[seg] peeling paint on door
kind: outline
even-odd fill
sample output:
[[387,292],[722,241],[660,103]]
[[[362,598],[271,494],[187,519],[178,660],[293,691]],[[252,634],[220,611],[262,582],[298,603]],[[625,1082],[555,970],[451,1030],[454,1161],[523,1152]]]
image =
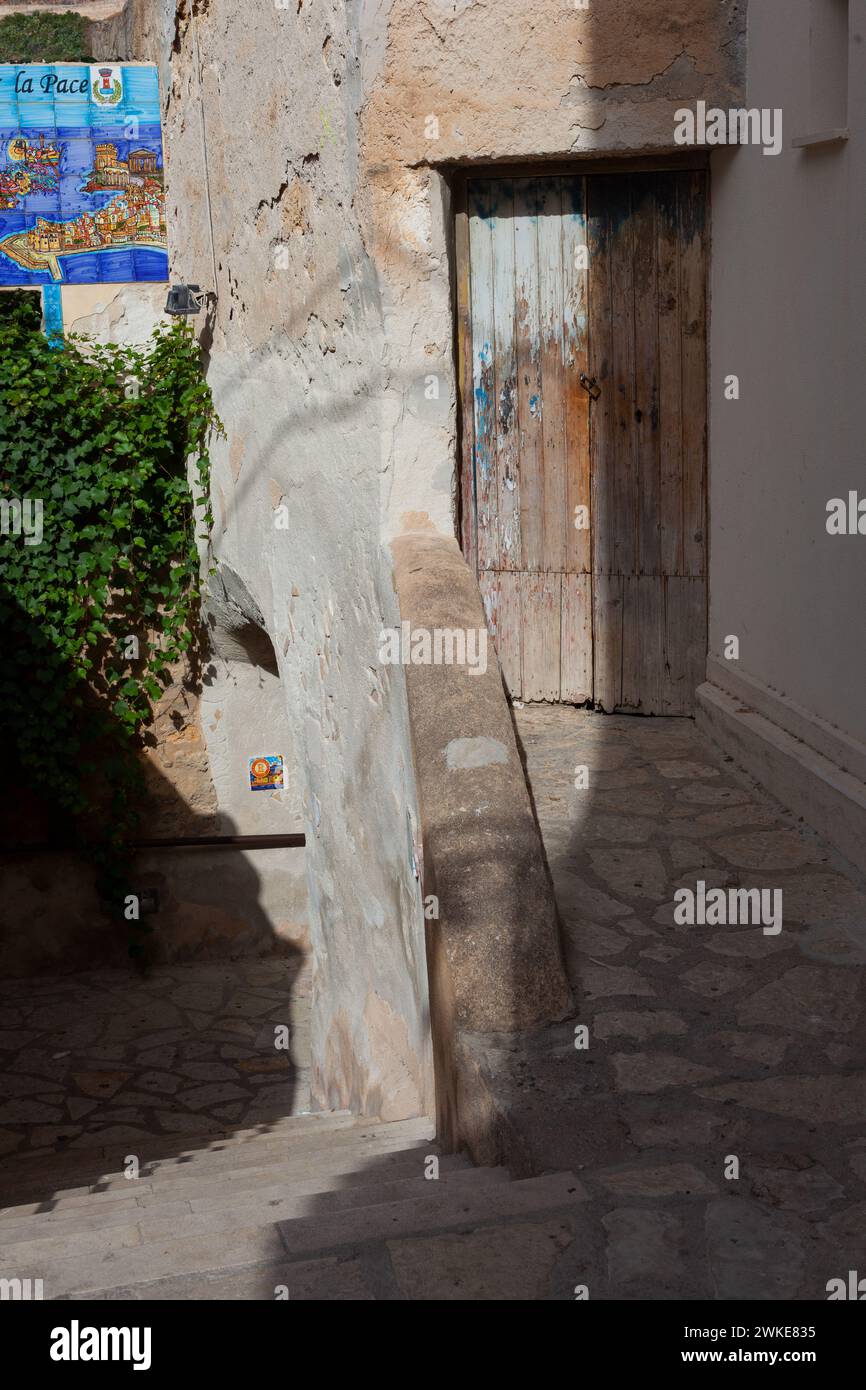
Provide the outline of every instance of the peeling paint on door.
[[650,713],[690,713],[706,650],[705,488],[705,174],[690,170],[661,173],[469,179],[467,189],[470,330],[474,398],[471,416],[475,527],[472,541],[482,594],[508,689],[514,698],[556,700]]

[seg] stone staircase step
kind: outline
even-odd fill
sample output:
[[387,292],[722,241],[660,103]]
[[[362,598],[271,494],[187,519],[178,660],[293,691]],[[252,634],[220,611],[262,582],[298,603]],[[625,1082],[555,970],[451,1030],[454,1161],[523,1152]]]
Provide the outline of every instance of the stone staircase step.
[[75,1189],[75,1196],[47,1196],[41,1200],[21,1202],[0,1209],[0,1246],[5,1238],[6,1223],[16,1224],[22,1220],[38,1217],[47,1221],[95,1204],[94,1209],[102,1211],[125,1210],[136,1207],[138,1203],[135,1193],[141,1189],[130,1190],[129,1195],[94,1192],[91,1188]]
[[59,1168],[73,1176],[100,1169],[111,1175],[120,1171],[127,1154],[135,1152],[141,1163],[184,1164],[190,1161],[205,1161],[210,1155],[231,1157],[238,1149],[287,1142],[299,1147],[339,1143],[347,1135],[358,1136],[402,1132],[408,1142],[432,1137],[434,1128],[427,1116],[393,1122],[365,1120],[341,1112],[320,1116],[293,1116],[265,1125],[224,1134],[182,1135],[143,1135],[140,1141],[129,1140],[102,1150],[69,1148],[50,1153],[17,1154],[0,1161],[0,1192],[20,1181],[53,1175]]
[[[69,1211],[25,1215],[19,1220],[9,1220],[0,1225],[0,1271],[15,1261],[15,1253],[25,1244],[32,1242],[58,1242],[96,1231],[108,1233],[111,1229],[136,1225],[145,1214],[146,1208],[138,1205],[134,1199],[121,1205],[107,1207],[94,1197],[90,1203]],[[189,1200],[177,1199],[156,1208],[166,1219],[188,1216],[191,1212]]]
[[[10,1269],[22,1259],[33,1260],[64,1242],[91,1251],[131,1247],[150,1240],[180,1239],[272,1223],[280,1219],[322,1216],[340,1211],[395,1202],[419,1195],[432,1184],[418,1171],[410,1177],[300,1194],[283,1186],[252,1190],[234,1197],[209,1198],[206,1205],[193,1210],[189,1202],[177,1201],[146,1208],[138,1207],[107,1213],[85,1209],[47,1225],[44,1218],[30,1217],[21,1222],[4,1224],[0,1270]],[[461,1191],[493,1182],[509,1181],[506,1170],[468,1168],[442,1173],[438,1182]]]
[[160,1279],[93,1292],[83,1291],[87,1297],[104,1301],[274,1301],[278,1287],[287,1289],[291,1300],[331,1300],[348,1301],[373,1300],[377,1295],[372,1292],[359,1272],[357,1261],[330,1257],[290,1263],[285,1258],[280,1262],[248,1265],[223,1271],[213,1271],[177,1276],[170,1275]]
[[16,1277],[42,1277],[44,1299],[95,1297],[119,1284],[131,1284],[172,1275],[186,1275],[211,1270],[227,1270],[240,1266],[285,1261],[286,1253],[276,1226],[247,1227],[230,1232],[178,1241],[140,1243],[137,1248],[124,1248],[71,1256],[61,1243],[31,1266],[23,1259],[13,1272]]
[[147,1212],[138,1223],[144,1241],[191,1237],[226,1231],[253,1223],[252,1212],[259,1212],[256,1223],[302,1220],[320,1221],[330,1217],[340,1222],[343,1213],[365,1210],[375,1211],[434,1192],[438,1200],[446,1191],[455,1195],[509,1182],[509,1176],[504,1169],[470,1169],[442,1176],[438,1181],[426,1180],[422,1174],[393,1183],[369,1184],[304,1196],[290,1195],[260,1202],[256,1199],[241,1203],[231,1202],[173,1220],[162,1216],[153,1219]]
[[[245,1168],[258,1168],[285,1160],[313,1160],[322,1147],[329,1156],[350,1152],[361,1163],[366,1157],[398,1148],[427,1147],[431,1151],[433,1128],[428,1119],[373,1126],[342,1127],[324,1136],[314,1133],[288,1134],[275,1138],[269,1135],[258,1142],[217,1150],[206,1149],[171,1158],[142,1161],[138,1182],[159,1183],[175,1178],[241,1171]],[[22,1175],[19,1185],[0,1182],[0,1198],[4,1209],[43,1196],[51,1185],[51,1180],[69,1182],[69,1170],[62,1160],[66,1155],[58,1157],[52,1173]],[[128,1192],[130,1180],[123,1175],[123,1160],[135,1147],[129,1144],[114,1170],[106,1170],[101,1164],[88,1182],[57,1188],[53,1196],[71,1196],[89,1190]],[[88,1172],[86,1166],[73,1169],[76,1177]]]
[[282,1221],[277,1224],[287,1252],[292,1259],[375,1239],[382,1240],[481,1221],[488,1222],[541,1210],[573,1205],[587,1199],[588,1194],[572,1173],[558,1173],[508,1183],[488,1185],[478,1192],[456,1193],[444,1188],[440,1196],[427,1192],[420,1197],[379,1207],[365,1208],[330,1217]]
[[[271,1188],[256,1189],[256,1195],[273,1194],[279,1191],[298,1197],[333,1195],[336,1199],[346,1195],[346,1205],[362,1205],[367,1195],[377,1193],[386,1184],[428,1182],[423,1175],[423,1167],[415,1158],[406,1163],[398,1162],[384,1164],[373,1169],[311,1178],[286,1182],[281,1180]],[[508,1177],[506,1169],[476,1169],[464,1155],[444,1155],[439,1157],[439,1181],[472,1180],[472,1175],[480,1171],[489,1175],[496,1174],[495,1181],[503,1180],[497,1175]],[[192,1212],[204,1212],[221,1209],[225,1202],[225,1195],[209,1193],[202,1196],[189,1199]],[[348,1194],[357,1192],[356,1203],[349,1199]],[[399,1155],[387,1155],[396,1159]]]
[[[116,1184],[109,1190],[75,1189],[71,1195],[9,1207],[0,1211],[0,1237],[5,1240],[7,1223],[34,1217],[50,1221],[92,1206],[100,1212],[126,1211],[158,1206],[172,1200],[188,1202],[192,1210],[200,1209],[200,1203],[219,1205],[234,1193],[249,1189],[274,1188],[303,1195],[351,1185],[363,1186],[386,1177],[390,1180],[416,1177],[424,1162],[412,1151],[398,1149],[378,1154],[375,1168],[356,1168],[351,1154],[330,1158],[326,1150],[313,1166],[306,1159],[300,1164],[282,1160],[266,1166],[205,1178],[193,1176],[173,1180],[170,1199],[166,1179],[153,1183],[122,1180],[123,1186]],[[473,1169],[464,1155],[444,1155],[439,1157],[440,1172]]]
[[494,1182],[458,1193],[445,1186],[436,1194],[319,1217],[311,1217],[176,1240],[147,1240],[130,1247],[128,1226],[117,1228],[110,1249],[82,1251],[79,1238],[67,1245],[55,1242],[38,1242],[39,1254],[21,1249],[7,1277],[42,1277],[46,1299],[68,1296],[91,1298],[118,1287],[175,1276],[234,1269],[246,1265],[283,1263],[365,1243],[438,1230],[457,1229],[521,1218],[540,1212],[560,1210],[585,1200],[586,1194],[574,1175],[565,1173],[508,1183]]

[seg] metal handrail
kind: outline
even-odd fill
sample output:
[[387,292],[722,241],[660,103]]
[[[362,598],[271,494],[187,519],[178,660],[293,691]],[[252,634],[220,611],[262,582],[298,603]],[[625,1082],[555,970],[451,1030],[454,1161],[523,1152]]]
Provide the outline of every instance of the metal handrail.
[[[197,836],[144,839],[130,842],[130,848],[134,850],[169,849],[190,849],[201,848],[238,850],[242,849],[303,848],[306,843],[306,836],[302,833],[269,835],[265,834]],[[37,844],[21,844],[3,847],[0,855],[17,855],[33,853],[66,852],[73,849],[73,845],[58,843],[41,843]]]

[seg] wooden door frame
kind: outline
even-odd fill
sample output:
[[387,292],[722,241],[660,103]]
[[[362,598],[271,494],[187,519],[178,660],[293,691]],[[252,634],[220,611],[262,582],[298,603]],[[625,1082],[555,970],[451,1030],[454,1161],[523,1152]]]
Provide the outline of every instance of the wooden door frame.
[[[477,545],[474,464],[472,453],[474,423],[465,420],[466,402],[473,400],[473,379],[469,249],[468,183],[477,179],[568,176],[645,173],[697,170],[710,172],[709,152],[693,149],[688,152],[625,158],[607,157],[561,160],[535,160],[519,163],[489,163],[453,166],[444,171],[451,189],[453,215],[454,281],[454,357],[457,386],[457,461],[458,473],[456,530],[464,557],[477,578]],[[705,521],[706,530],[707,596],[709,584],[709,531],[708,515]],[[709,316],[705,345],[707,353],[707,390],[709,394]],[[708,445],[703,463],[708,480]],[[710,248],[708,240],[706,263],[708,275]],[[706,506],[710,502],[707,487]],[[709,398],[706,415],[709,421]]]

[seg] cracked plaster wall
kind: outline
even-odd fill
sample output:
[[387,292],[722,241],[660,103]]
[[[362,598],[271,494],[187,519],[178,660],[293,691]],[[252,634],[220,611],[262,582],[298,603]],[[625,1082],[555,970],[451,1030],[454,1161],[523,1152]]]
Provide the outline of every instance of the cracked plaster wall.
[[352,46],[342,6],[319,7],[314,15],[268,8],[251,23],[234,5],[166,6],[168,24],[162,49],[172,277],[214,285],[210,230],[213,222],[217,299],[213,320],[203,331],[210,383],[229,438],[214,456],[215,553],[239,576],[261,612],[277,658],[295,759],[300,769],[314,965],[312,1038],[314,1103],[396,1118],[431,1108],[432,1080],[420,890],[413,863],[413,835],[417,820],[404,690],[377,661],[380,628],[398,619],[390,572],[379,541],[379,492],[386,343],[377,275],[369,260],[353,204],[357,141],[351,80]]

